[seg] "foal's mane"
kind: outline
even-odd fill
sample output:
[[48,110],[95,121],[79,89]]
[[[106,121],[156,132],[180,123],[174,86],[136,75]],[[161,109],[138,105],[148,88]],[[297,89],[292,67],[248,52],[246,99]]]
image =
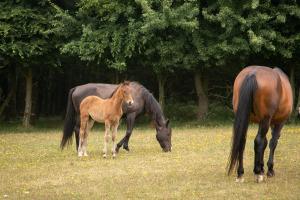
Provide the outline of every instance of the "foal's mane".
[[130,83],[130,81],[125,81],[121,83],[117,86],[117,87],[112,93],[109,98],[111,98],[113,96],[115,96],[113,95],[117,92],[115,91],[118,91],[119,88],[124,85],[129,85]]

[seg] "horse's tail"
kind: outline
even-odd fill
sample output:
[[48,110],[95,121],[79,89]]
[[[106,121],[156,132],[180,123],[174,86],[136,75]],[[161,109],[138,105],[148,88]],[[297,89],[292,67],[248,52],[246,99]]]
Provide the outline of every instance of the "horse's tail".
[[71,142],[74,129],[76,122],[76,115],[74,107],[72,100],[72,95],[75,89],[76,88],[72,88],[69,92],[68,97],[67,109],[65,119],[63,133],[63,135],[60,146],[62,150],[64,148],[66,144]]
[[239,96],[237,110],[235,114],[234,126],[233,129],[232,144],[228,167],[228,175],[230,174],[237,164],[238,158],[243,155],[244,150],[246,141],[246,134],[248,129],[250,114],[253,109],[253,98],[258,87],[256,78],[255,74],[253,74],[246,76],[246,77],[242,83],[242,84],[239,91]]

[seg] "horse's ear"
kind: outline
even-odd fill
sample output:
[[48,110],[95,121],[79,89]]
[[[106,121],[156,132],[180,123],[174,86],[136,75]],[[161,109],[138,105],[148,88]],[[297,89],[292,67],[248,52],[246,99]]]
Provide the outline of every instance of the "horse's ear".
[[124,80],[123,85],[129,85],[130,83],[130,81],[125,81]]
[[166,123],[166,127],[170,126],[169,125],[169,119],[167,119],[165,125]]

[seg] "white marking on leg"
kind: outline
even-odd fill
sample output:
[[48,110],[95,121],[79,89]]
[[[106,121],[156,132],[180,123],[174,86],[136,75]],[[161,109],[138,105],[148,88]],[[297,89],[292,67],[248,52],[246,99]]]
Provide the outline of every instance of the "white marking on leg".
[[259,183],[263,182],[264,180],[264,176],[259,174],[260,175],[256,175],[256,182]]
[[83,156],[82,145],[82,140],[80,137],[79,141],[78,152],[78,157],[82,157]]
[[236,180],[237,183],[244,183],[244,178],[242,177],[237,177]]
[[112,154],[114,159],[116,156],[116,141],[115,143],[117,132],[118,126],[118,122],[113,128],[112,133]]
[[104,141],[103,156],[103,158],[106,158],[107,156],[107,146],[109,138],[109,131],[110,127],[108,123],[106,121],[105,124],[105,128]]

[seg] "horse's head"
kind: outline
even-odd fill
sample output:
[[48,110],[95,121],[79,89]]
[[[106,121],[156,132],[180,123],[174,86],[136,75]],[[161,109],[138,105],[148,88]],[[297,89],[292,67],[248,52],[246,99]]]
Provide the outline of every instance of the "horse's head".
[[129,81],[125,81],[121,84],[121,88],[124,100],[128,105],[132,105],[134,103],[131,93],[131,89],[129,85],[130,83]]
[[163,125],[157,126],[156,130],[157,130],[156,138],[160,145],[163,150],[163,151],[167,152],[171,151],[172,147],[171,141],[172,131],[170,126],[169,125],[169,120],[165,120],[167,121],[162,124]]

